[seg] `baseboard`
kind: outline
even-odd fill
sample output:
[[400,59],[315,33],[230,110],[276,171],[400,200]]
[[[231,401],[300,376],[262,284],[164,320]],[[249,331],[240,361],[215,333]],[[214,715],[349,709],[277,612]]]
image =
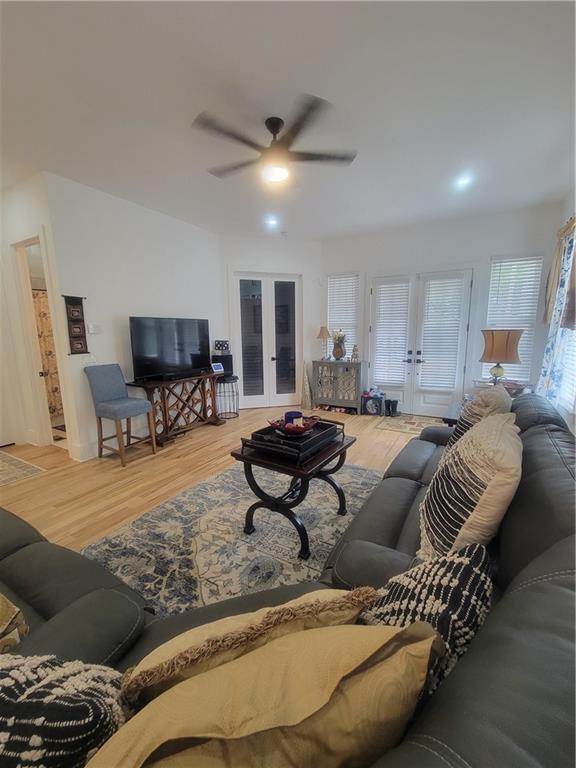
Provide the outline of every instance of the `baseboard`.
[[98,453],[97,442],[91,442],[76,444],[71,443],[69,439],[67,443],[69,456],[74,460],[80,462],[84,462],[96,457]]

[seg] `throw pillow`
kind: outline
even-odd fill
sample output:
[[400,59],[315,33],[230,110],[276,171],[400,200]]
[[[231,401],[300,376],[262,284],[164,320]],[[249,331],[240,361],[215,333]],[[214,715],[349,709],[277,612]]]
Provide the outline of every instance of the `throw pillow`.
[[321,590],[303,595],[283,605],[271,608],[267,607],[254,612],[225,618],[193,629],[178,635],[152,651],[135,667],[125,673],[122,687],[123,695],[134,701],[142,695],[145,701],[151,699],[178,682],[211,669],[255,649],[280,636],[317,627],[341,624],[354,623],[362,610],[378,596],[373,588],[360,588],[352,591],[338,590]]
[[472,543],[486,544],[493,538],[518,486],[521,477],[522,443],[518,435],[519,429],[514,425],[515,415],[510,413],[489,416],[481,420],[456,442],[452,448],[444,453],[420,506],[420,522],[421,534],[420,549],[417,555],[420,559],[425,560]]
[[380,591],[381,597],[374,605],[361,614],[359,622],[370,625],[408,626],[414,622],[423,621],[428,623],[440,634],[446,645],[446,654],[437,660],[431,669],[427,690],[431,693],[453,668],[484,621],[489,612],[493,590],[491,562],[486,547],[474,544],[460,550],[421,564],[398,576],[393,577]]
[[77,662],[63,662],[52,656],[38,656],[24,657],[7,654],[0,657],[0,763],[3,768],[21,768],[38,765],[44,768],[81,768],[96,751],[127,720],[120,694],[121,674],[108,667]]
[[481,390],[472,400],[466,403],[450,437],[447,442],[447,448],[449,448],[461,438],[468,430],[482,419],[490,415],[510,412],[512,401],[510,396],[502,384],[501,384]]
[[28,632],[28,628],[21,610],[16,606],[4,595],[0,594],[0,654],[9,653],[18,645]]
[[88,768],[146,768],[227,766],[244,768],[314,766],[329,767],[371,765],[381,753],[398,743],[416,707],[430,664],[443,649],[441,640],[429,624],[417,623],[407,628],[359,626],[355,625],[322,627],[286,635],[225,664],[179,683],[152,701],[115,734],[90,763]]

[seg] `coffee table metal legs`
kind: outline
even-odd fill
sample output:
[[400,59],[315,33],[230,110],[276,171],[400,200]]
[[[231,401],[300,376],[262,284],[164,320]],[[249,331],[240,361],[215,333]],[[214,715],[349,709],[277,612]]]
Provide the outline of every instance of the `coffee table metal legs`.
[[245,463],[244,468],[246,479],[252,491],[261,500],[251,505],[246,514],[244,529],[244,533],[250,534],[255,531],[253,523],[254,512],[260,508],[266,508],[279,513],[289,520],[298,532],[301,545],[299,555],[301,559],[308,559],[310,554],[308,534],[304,525],[300,519],[292,510],[304,500],[308,492],[309,486],[309,481],[305,479],[293,479],[287,492],[279,497],[272,497],[257,484],[252,471],[252,465]]

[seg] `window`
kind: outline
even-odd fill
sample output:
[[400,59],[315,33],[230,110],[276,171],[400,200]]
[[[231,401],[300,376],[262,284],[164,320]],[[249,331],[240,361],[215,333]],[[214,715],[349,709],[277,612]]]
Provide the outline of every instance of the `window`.
[[403,386],[407,379],[407,369],[405,363],[409,337],[410,282],[407,277],[382,281],[373,288],[374,303],[372,364],[374,383]]
[[[518,348],[521,363],[517,364],[504,364],[506,377],[523,382],[530,382],[533,349],[541,279],[542,265],[542,257],[515,258],[493,258],[491,267],[487,322],[486,327],[492,329],[524,329]],[[494,363],[484,363],[482,367],[482,378],[489,378],[489,371]]]
[[576,331],[567,328],[562,330],[562,339],[563,347],[561,355],[563,373],[558,394],[558,406],[571,414],[575,413],[576,397]]
[[354,344],[359,344],[358,333],[359,287],[359,274],[337,274],[328,276],[327,325],[330,333],[341,329],[346,334],[346,343],[347,355],[351,354]]

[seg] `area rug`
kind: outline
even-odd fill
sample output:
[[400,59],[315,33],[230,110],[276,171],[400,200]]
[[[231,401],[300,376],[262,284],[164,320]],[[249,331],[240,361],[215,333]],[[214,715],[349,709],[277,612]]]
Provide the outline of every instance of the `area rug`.
[[6,485],[46,472],[43,468],[39,467],[5,452],[0,450],[0,486]]
[[418,435],[425,427],[432,426],[442,426],[444,422],[439,418],[422,416],[404,415],[405,414],[395,417],[381,417],[376,427],[379,429],[394,431]]
[[[244,517],[249,506],[256,500],[248,486],[241,466],[235,466],[183,492],[83,550],[83,554],[105,566],[147,599],[160,615],[172,613],[277,586],[293,584],[317,578],[329,553],[367,497],[381,479],[381,472],[346,464],[335,476],[345,491],[348,511],[345,516],[337,516],[338,501],[334,490],[321,480],[312,481],[307,498],[296,509],[308,531],[311,555],[307,562],[298,558],[300,543],[296,529],[282,515],[263,509],[257,509],[254,519],[255,532],[249,536],[243,532]],[[267,492],[280,495],[288,487],[289,477],[254,468],[256,479]]]

